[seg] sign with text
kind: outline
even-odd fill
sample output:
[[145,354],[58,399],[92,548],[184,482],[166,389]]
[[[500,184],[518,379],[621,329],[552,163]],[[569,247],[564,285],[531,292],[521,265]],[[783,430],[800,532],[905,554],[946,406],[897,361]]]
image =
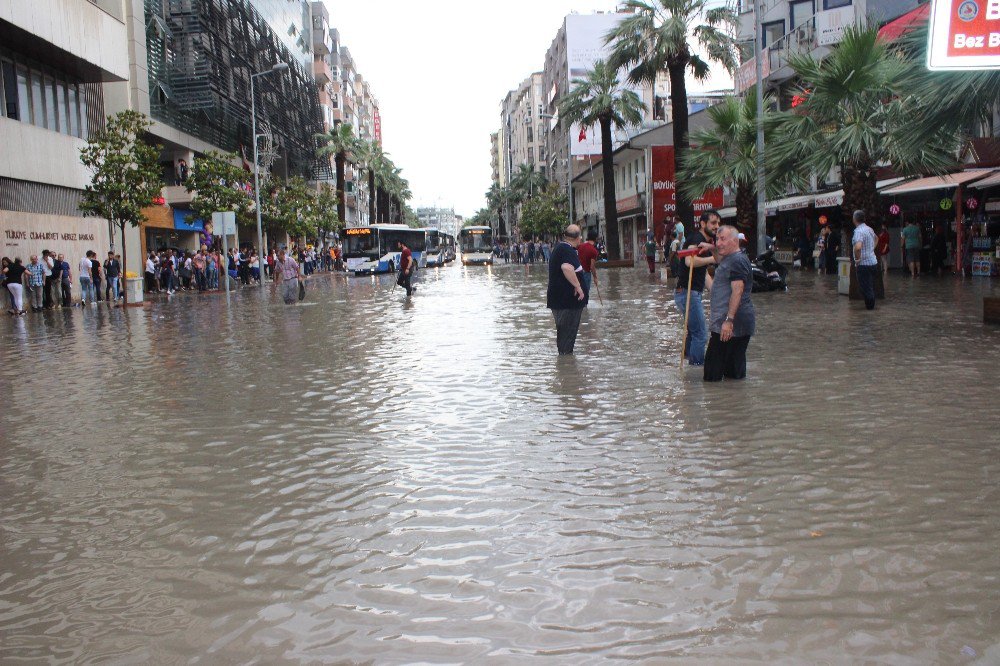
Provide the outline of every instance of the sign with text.
[[815,43],[820,46],[837,44],[842,40],[844,31],[847,26],[856,24],[855,11],[853,4],[843,7],[817,12],[814,17],[815,27]]
[[1000,69],[1000,0],[934,0],[931,8],[927,64],[930,70],[975,70]]
[[[662,224],[674,219],[677,215],[676,206],[676,190],[674,146],[651,146],[651,160],[652,213],[654,224]],[[723,204],[723,193],[721,188],[716,188],[705,192],[702,197],[693,202],[695,217],[712,208],[719,209]],[[687,224],[692,220],[685,220]]]
[[[735,92],[740,93],[747,90],[756,83],[756,58],[752,58],[740,65],[734,78]],[[768,53],[768,49],[764,48],[759,55],[762,65],[762,79],[766,79],[770,74],[770,59]]]

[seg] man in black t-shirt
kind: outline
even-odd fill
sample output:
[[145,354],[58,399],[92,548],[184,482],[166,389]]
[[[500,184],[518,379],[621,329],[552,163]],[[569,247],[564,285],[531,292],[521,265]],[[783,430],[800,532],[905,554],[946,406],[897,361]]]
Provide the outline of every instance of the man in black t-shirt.
[[[691,366],[703,366],[705,361],[705,352],[708,336],[702,299],[702,293],[706,287],[711,288],[711,278],[707,273],[707,267],[716,262],[711,254],[707,250],[700,255],[686,257],[680,262],[674,300],[681,313],[689,311],[688,325],[684,345],[686,358]],[[713,243],[716,231],[721,223],[721,216],[714,210],[709,210],[700,216],[700,229],[684,239],[685,248],[699,247],[703,243]],[[690,294],[688,293],[689,271],[693,271]],[[688,311],[687,299],[690,298],[690,307]]]
[[550,256],[547,295],[547,307],[552,310],[557,329],[557,350],[560,355],[573,353],[574,347],[583,309],[586,305],[588,297],[580,278],[583,272],[577,249],[583,239],[579,226],[571,224],[564,231],[563,238],[553,249]]

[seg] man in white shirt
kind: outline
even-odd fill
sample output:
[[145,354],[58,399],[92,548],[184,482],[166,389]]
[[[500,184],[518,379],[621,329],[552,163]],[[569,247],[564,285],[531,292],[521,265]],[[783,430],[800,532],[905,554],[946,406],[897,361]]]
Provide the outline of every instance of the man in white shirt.
[[86,305],[88,301],[92,304],[96,304],[96,294],[92,278],[92,273],[93,265],[90,257],[96,257],[96,253],[92,251],[87,251],[86,255],[81,259],[78,265],[80,285],[81,285],[81,307]]

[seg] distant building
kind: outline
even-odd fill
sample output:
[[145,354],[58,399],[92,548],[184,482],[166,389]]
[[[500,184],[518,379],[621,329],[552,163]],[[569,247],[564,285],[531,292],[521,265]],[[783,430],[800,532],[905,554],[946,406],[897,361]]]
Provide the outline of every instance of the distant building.
[[422,207],[415,210],[421,227],[434,227],[445,233],[457,236],[458,231],[461,227],[459,220],[462,216],[457,216],[453,208],[427,207]]

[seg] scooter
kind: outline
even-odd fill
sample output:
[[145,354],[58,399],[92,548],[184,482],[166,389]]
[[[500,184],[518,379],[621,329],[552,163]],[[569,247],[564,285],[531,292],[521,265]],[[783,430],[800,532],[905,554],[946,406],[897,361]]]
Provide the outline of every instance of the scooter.
[[768,250],[751,262],[752,272],[752,292],[787,291],[787,284],[786,280],[788,269],[775,259],[773,250]]

